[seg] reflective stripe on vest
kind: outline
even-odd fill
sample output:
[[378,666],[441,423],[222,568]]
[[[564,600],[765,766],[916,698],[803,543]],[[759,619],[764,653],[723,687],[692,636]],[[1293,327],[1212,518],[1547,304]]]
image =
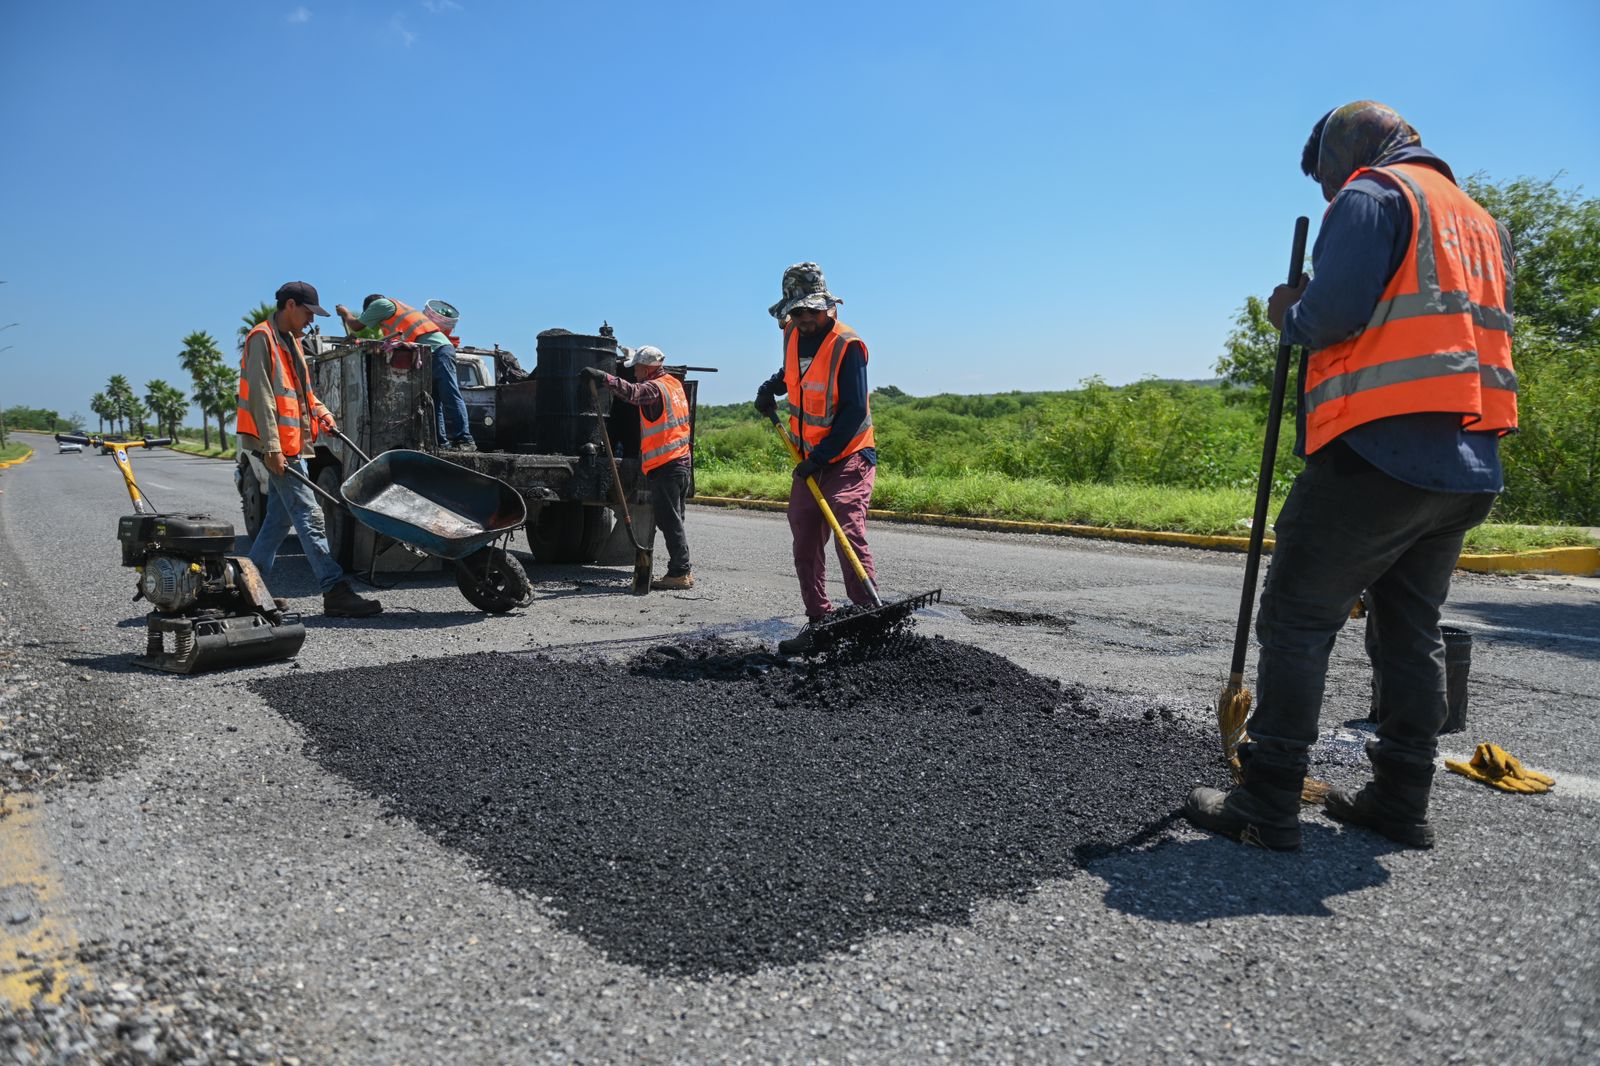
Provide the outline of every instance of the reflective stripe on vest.
[[[815,356],[803,371],[800,365],[798,330],[791,326],[785,332],[784,378],[788,396],[788,434],[803,454],[807,454],[830,434],[838,404],[838,376],[846,352],[852,343],[859,343],[865,361],[868,350],[863,340],[846,324],[835,322],[828,336],[824,338]],[[838,462],[865,448],[876,447],[869,397],[862,421],[853,428],[851,440],[832,462]]]
[[[270,315],[267,320],[253,327],[246,336],[241,361],[237,395],[236,432],[259,438],[261,434],[249,409],[249,389],[247,377],[247,364],[251,337],[262,333],[268,348],[268,375],[273,391],[274,419],[283,453],[290,457],[299,455],[307,433],[313,443],[318,435],[316,421],[308,416],[316,401],[311,389],[308,371],[297,338],[292,337],[294,353],[292,358],[279,342],[273,320]],[[305,388],[305,400],[302,404],[300,382]]]
[[1512,316],[1509,309],[1512,278],[1509,246],[1494,218],[1443,175],[1427,166],[1401,164],[1356,171],[1352,179],[1372,169],[1398,181],[1412,213],[1412,243],[1362,331],[1351,339],[1310,354],[1303,389],[1307,453],[1313,453],[1353,427],[1382,418],[1424,412],[1460,413],[1463,428],[1504,433],[1517,428],[1517,380],[1511,357]]
[[641,408],[641,464],[644,472],[648,473],[679,458],[690,454],[692,429],[689,404],[682,383],[671,374],[663,373],[653,380],[659,385],[662,401],[661,416],[653,421],[645,417]]
[[413,343],[420,337],[432,332],[440,332],[439,326],[422,311],[413,308],[397,300],[392,300],[396,309],[395,313],[380,324],[386,335],[396,336],[401,343]]

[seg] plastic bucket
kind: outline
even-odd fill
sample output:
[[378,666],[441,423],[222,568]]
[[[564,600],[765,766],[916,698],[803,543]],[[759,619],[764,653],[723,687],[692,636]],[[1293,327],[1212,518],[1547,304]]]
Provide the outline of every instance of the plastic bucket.
[[424,312],[439,328],[448,337],[453,336],[459,320],[459,311],[452,305],[442,300],[428,300],[424,307]]
[[[1445,656],[1447,715],[1440,734],[1463,732],[1466,728],[1467,694],[1471,662],[1472,640],[1470,633],[1457,627],[1441,626]],[[1373,658],[1372,700],[1367,720],[1376,723],[1381,721],[1381,677],[1375,656],[1377,645],[1372,617],[1368,615],[1368,651]]]

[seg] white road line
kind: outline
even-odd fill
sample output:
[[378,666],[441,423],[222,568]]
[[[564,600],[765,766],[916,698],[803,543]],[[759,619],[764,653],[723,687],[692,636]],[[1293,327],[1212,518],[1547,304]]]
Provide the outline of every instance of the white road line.
[[1546,638],[1589,643],[1600,643],[1600,636],[1590,636],[1551,631],[1495,626],[1491,624],[1461,619],[1441,619],[1441,624],[1488,632],[1541,637]]

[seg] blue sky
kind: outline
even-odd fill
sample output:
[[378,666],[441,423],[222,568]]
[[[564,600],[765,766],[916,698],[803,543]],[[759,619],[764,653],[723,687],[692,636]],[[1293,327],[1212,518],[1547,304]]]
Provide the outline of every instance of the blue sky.
[[0,12],[0,92],[9,138],[0,262],[0,353],[0,401],[81,411],[111,373],[187,383],[174,357],[186,332],[204,328],[231,348],[240,315],[292,278],[312,281],[329,308],[380,290],[414,303],[441,297],[461,307],[464,342],[512,348],[532,366],[535,333],[552,325],[589,332],[608,319],[624,343],[659,345],[673,360],[720,367],[700,393],[710,403],[745,399],[778,363],[778,334],[766,311],[790,262],[817,260],[871,350],[871,380],[919,394],[1070,387],[1083,378],[1208,377],[1235,308],[1282,278],[1294,215],[1321,216],[1317,187],[1298,173],[1299,150],[1314,119],[1339,102],[1374,97],[1397,107],[1459,172],[1565,178],[1600,196],[1600,3],[1341,4],[526,4],[463,0],[124,3],[18,2]]

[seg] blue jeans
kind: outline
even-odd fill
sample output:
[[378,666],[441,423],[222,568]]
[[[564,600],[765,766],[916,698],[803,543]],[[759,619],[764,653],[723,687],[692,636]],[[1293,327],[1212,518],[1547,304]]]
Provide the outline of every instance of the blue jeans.
[[[265,580],[269,575],[280,547],[291,527],[296,531],[305,554],[322,592],[326,593],[345,577],[343,569],[332,557],[326,535],[324,517],[319,499],[310,487],[287,473],[276,475],[268,471],[267,500],[265,517],[247,556]],[[286,461],[303,474],[307,473],[303,459],[296,457]]]
[[469,427],[467,407],[461,392],[455,359],[455,348],[447,344],[434,349],[431,355],[434,397],[436,402],[438,436],[440,443],[464,443],[472,440]]

